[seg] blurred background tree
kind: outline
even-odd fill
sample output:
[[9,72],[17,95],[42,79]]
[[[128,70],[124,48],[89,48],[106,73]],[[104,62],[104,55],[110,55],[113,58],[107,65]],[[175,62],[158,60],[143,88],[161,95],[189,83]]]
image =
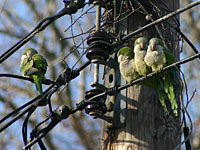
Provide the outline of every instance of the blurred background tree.
[[[86,44],[78,48],[76,47],[88,36],[90,31],[94,28],[95,23],[95,9],[93,9],[92,5],[79,11],[75,14],[62,17],[49,26],[46,30],[40,33],[13,55],[3,63],[1,64],[0,71],[2,73],[20,74],[20,58],[24,49],[28,47],[32,47],[38,50],[47,60],[49,65],[46,77],[54,80],[61,71],[68,65],[76,68],[85,62],[86,60],[85,56],[80,59],[81,56],[85,50]],[[0,3],[0,56],[8,49],[28,33],[38,24],[41,19],[54,14],[64,7],[62,1],[50,0],[17,0],[13,1],[3,0]],[[79,149],[86,150],[100,149],[101,143],[102,122],[98,119],[94,120],[83,112],[79,112],[70,116],[69,119],[63,121],[44,138],[45,143],[50,150],[61,149],[66,149],[75,150]],[[37,95],[34,85],[25,81],[8,78],[1,78],[0,83],[0,118],[1,118]],[[192,141],[194,150],[200,149],[200,130],[199,126],[200,122],[200,117],[199,112],[200,104],[198,98],[200,94],[198,90],[200,82],[199,73],[200,67],[198,59],[182,66],[181,68],[185,73],[189,94],[189,99],[193,94],[196,91],[193,99],[189,106],[189,112],[191,115],[194,126]],[[78,102],[84,98],[85,91],[90,88],[90,84],[92,81],[92,71],[88,66],[75,81],[74,79],[60,94],[53,95],[52,102],[54,109],[63,104],[73,107]],[[183,31],[195,45],[198,49],[200,46],[200,10],[199,6],[181,14],[181,28]],[[5,131],[1,133],[0,144],[0,149],[21,149],[23,145],[21,133],[21,128],[24,118],[23,118],[15,123]],[[30,119],[31,119],[29,129],[48,116],[48,108],[39,108]],[[183,51],[181,56],[184,57],[193,54],[193,51],[183,42]],[[181,0],[181,7],[192,2],[194,0]],[[69,26],[83,13],[85,14],[72,26]],[[78,34],[83,34],[80,36],[75,38],[63,39]],[[35,146],[35,150],[39,147]],[[87,11],[90,7],[91,9]],[[67,28],[68,30],[64,32]]]

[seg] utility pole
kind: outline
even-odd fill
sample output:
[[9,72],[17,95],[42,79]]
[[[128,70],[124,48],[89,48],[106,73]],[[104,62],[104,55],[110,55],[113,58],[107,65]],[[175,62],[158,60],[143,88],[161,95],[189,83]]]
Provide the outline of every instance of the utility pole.
[[[171,115],[167,117],[164,115],[162,107],[159,101],[155,91],[147,87],[139,85],[135,85],[123,91],[114,98],[115,100],[120,97],[121,98],[126,102],[126,111],[124,125],[118,127],[114,125],[108,126],[106,122],[105,123],[103,134],[103,144],[102,149],[105,150],[171,150],[179,144],[180,144],[180,137],[181,132],[180,125],[180,117],[176,118]],[[113,15],[118,16],[122,8],[123,7],[127,7],[133,11],[134,11],[129,17],[120,22],[120,21],[116,23],[116,33],[123,33],[127,34],[132,32],[147,24],[154,19],[152,14],[148,15],[146,14],[149,10],[142,9],[142,7],[137,2],[137,7],[135,1],[129,0],[113,0],[114,5]],[[148,39],[153,37],[157,37],[164,38],[165,44],[173,53],[178,61],[179,57],[179,52],[177,48],[178,34],[172,29],[168,23],[172,24],[177,27],[179,24],[173,24],[172,18],[166,22],[157,26],[144,31],[139,34],[128,40],[129,47],[133,48],[133,44],[135,40],[139,37],[144,36]],[[175,0],[163,1],[148,0],[138,0],[138,2],[142,2],[148,2],[163,15],[168,13],[166,9],[173,11],[179,8],[179,0]],[[125,81],[119,74],[115,74],[114,81],[116,85],[120,85],[125,83]],[[177,80],[176,87],[176,97],[179,101],[181,92],[180,86]],[[111,88],[114,84],[108,84]],[[115,118],[114,122],[120,121]],[[117,69],[113,72],[119,72]],[[179,20],[178,16],[176,19]],[[109,70],[112,72],[114,70]],[[123,15],[120,17],[123,18]]]

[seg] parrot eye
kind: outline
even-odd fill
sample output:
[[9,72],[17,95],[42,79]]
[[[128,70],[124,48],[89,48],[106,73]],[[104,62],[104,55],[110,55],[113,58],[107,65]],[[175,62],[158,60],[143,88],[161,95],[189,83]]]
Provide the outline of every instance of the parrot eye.
[[21,60],[21,64],[22,64],[24,60],[27,56],[26,55],[22,55]]

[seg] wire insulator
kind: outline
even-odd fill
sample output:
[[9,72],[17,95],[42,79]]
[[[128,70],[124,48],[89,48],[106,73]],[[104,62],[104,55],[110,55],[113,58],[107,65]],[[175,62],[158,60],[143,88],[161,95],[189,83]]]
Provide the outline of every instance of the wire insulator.
[[[85,112],[90,115],[94,114],[92,113],[94,112],[102,114],[104,114],[108,111],[107,110],[105,103],[105,97],[103,96],[104,97],[93,98],[95,99],[91,102],[94,102],[94,104],[91,104],[87,105],[86,109],[85,107]],[[92,89],[88,91],[86,91],[85,98],[87,99],[91,98],[96,95],[101,93],[105,91],[103,91],[98,89]]]
[[66,106],[67,105],[63,105],[61,106],[55,110],[56,116],[57,119],[62,120],[68,118],[68,117],[71,113],[73,111]]
[[97,31],[99,32],[95,32],[90,35],[87,40],[87,43],[89,46],[86,56],[89,60],[95,59],[97,58],[105,60],[109,58],[109,53],[110,55],[113,50],[113,47],[110,46],[111,40],[109,39],[109,35],[104,31],[102,30]]

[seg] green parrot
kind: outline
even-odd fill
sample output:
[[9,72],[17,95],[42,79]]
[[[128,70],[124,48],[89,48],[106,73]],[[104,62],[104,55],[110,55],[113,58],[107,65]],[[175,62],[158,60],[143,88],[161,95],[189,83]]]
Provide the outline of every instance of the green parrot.
[[119,66],[120,72],[124,79],[126,79],[126,81],[130,83],[133,80],[139,78],[139,74],[137,73],[136,68],[134,57],[134,54],[132,49],[128,47],[122,47],[118,52],[117,54]]
[[[157,72],[161,70],[162,70],[162,68],[175,62],[176,62],[176,60],[172,53],[164,47],[164,45],[161,39],[157,38],[152,38],[149,42],[147,53],[144,60],[145,60],[146,64],[151,67],[153,72]],[[160,83],[160,87],[159,87],[163,92],[162,87],[163,86],[168,98],[170,102],[170,106],[172,111],[175,116],[178,116],[178,105],[175,96],[173,81],[177,80],[176,69],[178,68],[174,68],[165,72],[160,75],[161,81],[159,81]],[[166,103],[166,101],[162,100],[161,105],[162,103],[163,107],[165,107],[167,106],[163,103]]]
[[47,62],[44,58],[44,57],[39,54],[38,53],[35,49],[31,48],[26,48],[28,49],[25,49],[21,58],[21,72],[22,76],[30,78],[32,78],[35,84],[37,90],[41,95],[43,94],[42,85],[42,81],[47,70],[47,66],[48,66]]
[[[144,61],[147,51],[148,46],[148,42],[146,38],[145,37],[141,37],[137,39],[136,40],[134,43],[134,47],[135,59],[136,69],[140,76],[145,76],[149,73],[152,72],[151,67],[147,65],[145,61]],[[160,101],[163,107],[165,114],[168,115],[169,113],[168,108],[167,110],[167,105],[170,105],[167,103],[169,100],[167,94],[164,89],[164,87],[163,83],[161,79],[157,77],[152,77],[152,78],[142,81],[141,84],[151,88],[155,89],[158,95]]]

